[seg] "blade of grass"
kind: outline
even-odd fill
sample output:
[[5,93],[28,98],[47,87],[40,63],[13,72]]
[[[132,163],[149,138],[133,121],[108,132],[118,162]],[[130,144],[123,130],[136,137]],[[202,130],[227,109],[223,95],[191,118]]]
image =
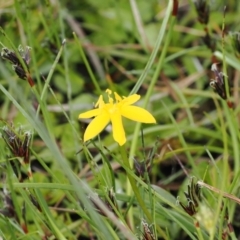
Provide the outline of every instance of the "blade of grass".
[[97,81],[93,72],[91,68],[84,52],[80,41],[77,37],[75,33],[73,31],[73,34],[75,41],[76,42],[79,49],[80,55],[82,58],[85,65],[87,69],[93,84],[94,85],[96,90],[98,94],[101,94],[102,92],[98,82]]

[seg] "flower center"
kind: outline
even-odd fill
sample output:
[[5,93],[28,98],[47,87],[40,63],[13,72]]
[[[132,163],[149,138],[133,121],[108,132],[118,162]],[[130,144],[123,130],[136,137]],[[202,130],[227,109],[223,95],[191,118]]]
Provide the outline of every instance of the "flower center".
[[111,115],[112,115],[116,114],[119,110],[119,108],[117,104],[115,103],[109,103],[105,105],[105,110]]

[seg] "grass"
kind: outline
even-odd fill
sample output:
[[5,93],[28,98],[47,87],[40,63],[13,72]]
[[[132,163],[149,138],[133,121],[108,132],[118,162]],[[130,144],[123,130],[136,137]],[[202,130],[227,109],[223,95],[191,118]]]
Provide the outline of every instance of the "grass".
[[[72,1],[49,1],[41,2],[25,0],[0,2],[1,16],[1,30],[0,92],[1,113],[0,164],[1,187],[0,208],[0,238],[5,239],[165,239],[238,239],[240,230],[238,222],[239,202],[240,135],[239,130],[239,70],[240,42],[237,16],[240,9],[238,1],[228,1],[225,10],[223,1],[182,1],[117,1],[109,0],[99,1],[85,0],[80,3]],[[93,109],[98,97],[110,88],[121,96],[142,95],[137,105],[149,111],[156,118],[157,124],[143,124],[124,119],[123,123],[126,134],[126,143],[121,147],[113,138],[111,125],[107,126],[100,135],[87,142],[83,141],[84,133],[91,119],[78,119],[79,114]],[[215,72],[210,69],[217,63]]]

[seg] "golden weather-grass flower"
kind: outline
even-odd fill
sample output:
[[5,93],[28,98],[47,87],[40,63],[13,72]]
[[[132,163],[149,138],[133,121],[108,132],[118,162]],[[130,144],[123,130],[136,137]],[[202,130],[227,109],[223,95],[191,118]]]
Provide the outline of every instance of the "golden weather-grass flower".
[[80,114],[78,118],[90,118],[95,117],[90,123],[86,129],[84,136],[84,142],[88,141],[96,136],[111,122],[112,126],[113,136],[114,140],[121,146],[126,142],[126,138],[124,128],[122,122],[122,116],[131,120],[143,123],[156,123],[155,118],[146,110],[142,108],[135,106],[131,105],[135,103],[140,99],[140,95],[136,94],[131,95],[128,97],[120,97],[115,91],[113,94],[111,90],[107,89],[106,91],[108,95],[108,101],[105,102],[101,94],[95,106],[95,109]]

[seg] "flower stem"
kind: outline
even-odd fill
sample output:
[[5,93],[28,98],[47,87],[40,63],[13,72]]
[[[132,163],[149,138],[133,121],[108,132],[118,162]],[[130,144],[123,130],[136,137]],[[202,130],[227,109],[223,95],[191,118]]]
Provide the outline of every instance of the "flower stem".
[[[123,166],[127,172],[127,176],[129,181],[127,183],[127,191],[129,195],[133,190],[136,199],[146,217],[149,221],[149,222],[153,222],[153,220],[152,216],[148,210],[142,198],[134,178],[129,172],[132,171],[129,160],[127,156],[127,152],[125,146],[125,145],[119,147],[122,158]],[[133,219],[133,213],[131,209],[131,207],[128,214],[128,219],[130,226],[130,227],[132,230],[134,226]],[[168,239],[167,238],[166,234],[161,230],[163,229],[158,228],[158,230],[161,234],[161,235],[164,239]]]
[[[157,66],[149,86],[147,91],[143,106],[144,107],[146,107],[149,102],[151,95],[154,89],[154,87],[159,77],[160,72],[164,63],[164,61],[168,48],[170,42],[172,37],[173,29],[176,20],[176,16],[172,16],[170,19],[169,29],[166,35],[165,42],[163,46],[161,54],[157,64]],[[139,134],[141,125],[142,124],[138,122],[136,125],[135,129],[131,146],[130,155],[130,159],[133,157],[136,150],[137,143],[139,138]],[[169,6],[167,12],[171,11],[173,7],[173,1],[169,1]],[[140,85],[140,80],[139,82],[138,81],[136,85]],[[135,88],[131,91],[133,92],[135,89]]]
[[[128,173],[127,172],[127,176],[131,186],[136,198],[144,213],[151,222],[152,220],[152,219],[151,215],[147,209],[138,189],[135,181],[133,177]],[[131,170],[130,164],[127,155],[126,150],[124,145],[120,147],[120,152],[122,157],[123,163],[123,164],[127,169]]]

